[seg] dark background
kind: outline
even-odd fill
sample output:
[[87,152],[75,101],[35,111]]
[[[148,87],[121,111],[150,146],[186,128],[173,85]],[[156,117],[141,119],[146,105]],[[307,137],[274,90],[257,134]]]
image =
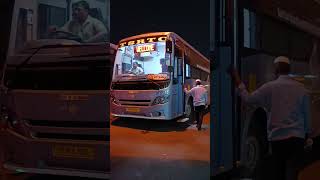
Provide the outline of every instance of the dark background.
[[119,40],[131,36],[149,32],[155,32],[168,31],[177,33],[179,35],[203,54],[208,57],[209,47],[209,18],[209,6],[210,0],[187,1],[177,0],[161,0],[155,1],[149,0],[127,1],[115,0],[111,0],[110,13],[111,43],[118,44]]

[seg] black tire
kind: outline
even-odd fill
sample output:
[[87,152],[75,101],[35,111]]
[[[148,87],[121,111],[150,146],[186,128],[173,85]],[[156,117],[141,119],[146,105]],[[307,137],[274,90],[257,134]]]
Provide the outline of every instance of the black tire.
[[264,164],[264,160],[267,153],[267,147],[262,136],[255,132],[251,132],[253,133],[249,133],[246,139],[246,148],[244,166],[241,173],[244,178],[250,178],[256,180],[263,178],[262,165]]

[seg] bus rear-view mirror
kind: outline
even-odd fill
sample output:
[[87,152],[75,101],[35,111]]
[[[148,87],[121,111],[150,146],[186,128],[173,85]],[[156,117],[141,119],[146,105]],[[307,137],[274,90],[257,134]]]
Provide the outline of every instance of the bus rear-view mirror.
[[173,66],[168,66],[168,72],[171,72],[169,73],[173,72],[174,68],[173,70]]

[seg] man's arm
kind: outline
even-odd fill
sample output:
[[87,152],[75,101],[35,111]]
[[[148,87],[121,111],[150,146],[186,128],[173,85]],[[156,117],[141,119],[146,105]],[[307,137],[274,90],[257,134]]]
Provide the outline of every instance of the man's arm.
[[143,74],[144,73],[143,68],[139,67],[139,74]]
[[242,81],[241,82],[240,76],[236,69],[234,69],[231,71],[231,75],[234,81],[236,87],[242,100],[247,103],[251,104],[255,104],[266,105],[266,98],[270,95],[269,90],[270,89],[267,84],[265,84],[250,94],[249,93],[246,88],[246,87]]
[[264,85],[259,88],[252,93],[250,94],[247,90],[245,85],[243,84],[245,83],[241,83],[238,87],[238,91],[240,96],[243,101],[250,104],[254,104],[265,105],[267,104],[266,99],[270,93],[268,92],[269,90],[268,85]]
[[97,34],[85,41],[89,43],[92,42],[102,42],[107,40],[108,33],[106,28],[102,22],[98,20],[96,20],[94,24],[94,27],[97,32]]
[[192,88],[191,90],[187,90],[187,88],[184,88],[184,91],[187,95],[192,93]]
[[61,27],[57,29],[60,31],[70,32],[70,28],[68,27],[72,26],[71,22],[73,22],[71,20],[67,22]]
[[71,21],[69,21],[65,23],[62,27],[58,27],[57,25],[53,25],[49,26],[48,31],[49,33],[53,33],[57,31],[60,31],[69,32],[69,28],[70,24]]

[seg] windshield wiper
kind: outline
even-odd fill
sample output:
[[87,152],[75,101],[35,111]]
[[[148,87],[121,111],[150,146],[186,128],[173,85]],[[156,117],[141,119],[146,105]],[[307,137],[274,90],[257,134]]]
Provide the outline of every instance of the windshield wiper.
[[151,79],[146,78],[148,79],[146,80],[148,80],[154,84],[158,86],[159,89],[161,89],[161,85]]
[[16,70],[14,78],[14,81],[16,81],[17,77],[18,79],[19,73],[21,68],[28,64],[28,63],[32,58],[35,55],[42,49],[45,48],[56,48],[64,46],[60,44],[56,44],[54,45],[44,45],[36,48],[32,48],[30,49],[34,49],[36,50],[23,61],[23,62],[16,66],[15,70],[16,68]]
[[120,76],[116,82],[117,83],[121,82],[119,81],[122,80],[122,78],[126,77],[130,77],[130,75],[126,75],[124,76]]
[[[161,89],[161,85],[151,79],[144,78],[141,78],[137,79],[134,80],[146,80],[153,83],[153,84],[157,85],[159,89]],[[120,76],[117,81],[116,81],[113,83],[119,84],[119,83],[122,79],[122,78],[126,77],[130,77],[130,75],[125,75],[127,76]]]
[[32,48],[35,49],[36,49],[31,55],[26,58],[23,62],[18,65],[17,64],[16,70],[17,70],[23,67],[28,64],[28,63],[32,58],[35,55],[42,49],[45,48],[56,48],[64,46],[60,44],[55,44],[57,45],[44,45],[37,48]]

